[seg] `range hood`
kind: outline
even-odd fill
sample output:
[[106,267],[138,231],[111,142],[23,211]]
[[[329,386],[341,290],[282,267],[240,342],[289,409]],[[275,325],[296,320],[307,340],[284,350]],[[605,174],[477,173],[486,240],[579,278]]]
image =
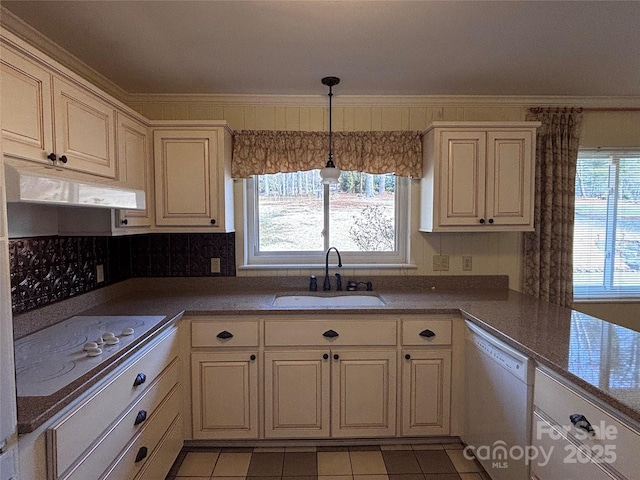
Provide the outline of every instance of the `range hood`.
[[144,191],[94,183],[88,183],[46,174],[42,172],[43,168],[33,169],[19,169],[11,165],[5,164],[5,178],[7,202],[18,202],[53,205],[135,210],[144,210],[146,205]]

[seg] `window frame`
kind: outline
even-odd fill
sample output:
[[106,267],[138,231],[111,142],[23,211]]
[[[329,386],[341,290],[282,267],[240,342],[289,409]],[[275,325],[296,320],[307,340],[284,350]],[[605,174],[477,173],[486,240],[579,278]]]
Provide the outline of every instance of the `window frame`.
[[[638,300],[640,296],[640,284],[631,286],[615,286],[615,253],[613,258],[606,255],[606,251],[611,247],[605,246],[605,255],[603,277],[601,285],[576,284],[575,271],[573,281],[573,290],[574,300],[579,303],[610,301],[619,301]],[[625,158],[640,158],[640,148],[580,148],[577,159],[583,158],[598,159],[618,161]],[[615,252],[615,242],[618,219],[617,213],[620,176],[619,165],[614,165],[613,171],[609,170],[609,178],[614,178],[615,187],[607,202],[607,215],[612,211],[615,217],[611,231],[609,226],[612,222],[608,219],[605,231],[605,244],[610,245],[613,241],[613,248]],[[574,233],[574,267],[575,265],[576,237]],[[576,188],[575,198],[578,199],[578,192]]]
[[[326,249],[322,251],[260,252],[258,248],[259,216],[257,212],[258,207],[257,182],[254,176],[244,179],[245,219],[245,241],[244,268],[256,267],[289,268],[313,268],[325,265]],[[410,242],[411,179],[407,177],[396,176],[395,211],[396,250],[392,252],[366,252],[340,251],[344,267],[355,268],[409,268],[413,266],[409,264]],[[330,216],[329,209],[329,185],[324,185],[323,204],[323,217],[326,226]],[[329,235],[328,229],[323,232],[324,239],[323,244],[327,246]]]

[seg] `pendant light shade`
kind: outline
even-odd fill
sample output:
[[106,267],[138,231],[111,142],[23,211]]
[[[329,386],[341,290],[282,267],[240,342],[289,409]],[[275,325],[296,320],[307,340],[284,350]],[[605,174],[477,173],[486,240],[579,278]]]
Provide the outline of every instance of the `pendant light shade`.
[[333,161],[332,142],[332,87],[336,85],[340,82],[340,79],[336,77],[324,77],[321,83],[329,87],[329,145],[328,160],[326,166],[320,170],[320,174],[323,184],[337,184],[340,174],[340,170],[335,165]]

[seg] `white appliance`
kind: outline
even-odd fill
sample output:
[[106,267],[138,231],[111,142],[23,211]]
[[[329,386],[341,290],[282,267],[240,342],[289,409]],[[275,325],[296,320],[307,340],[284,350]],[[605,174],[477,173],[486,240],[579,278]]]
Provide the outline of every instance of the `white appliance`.
[[495,338],[470,321],[466,321],[465,348],[465,411],[463,440],[468,446],[468,451],[472,451],[493,480],[523,480],[529,478],[529,466],[524,455],[531,439],[531,415],[533,395],[534,366],[529,358]]

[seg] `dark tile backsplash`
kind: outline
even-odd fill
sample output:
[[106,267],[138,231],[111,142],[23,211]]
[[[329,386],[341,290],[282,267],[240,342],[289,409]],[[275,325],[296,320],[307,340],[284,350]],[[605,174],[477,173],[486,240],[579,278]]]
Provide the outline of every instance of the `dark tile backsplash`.
[[[21,313],[60,300],[133,277],[235,276],[235,234],[150,234],[120,237],[67,237],[57,236],[11,239],[9,243],[10,259],[12,309],[14,313]],[[220,258],[221,270],[219,274],[210,274],[210,261],[211,257]],[[103,265],[105,282],[96,284],[96,265]]]

